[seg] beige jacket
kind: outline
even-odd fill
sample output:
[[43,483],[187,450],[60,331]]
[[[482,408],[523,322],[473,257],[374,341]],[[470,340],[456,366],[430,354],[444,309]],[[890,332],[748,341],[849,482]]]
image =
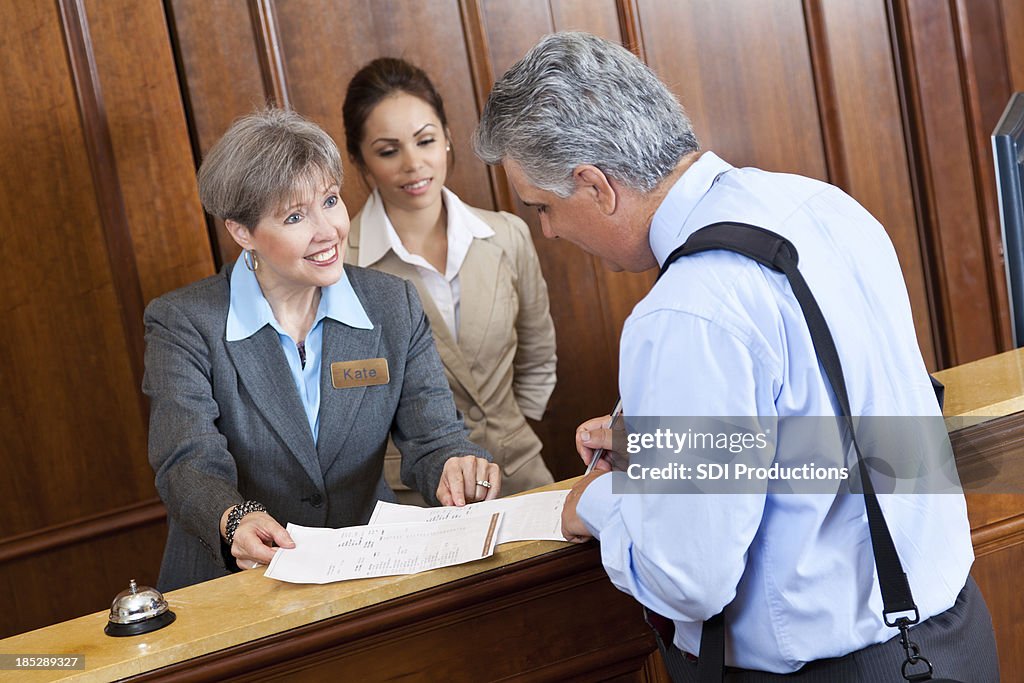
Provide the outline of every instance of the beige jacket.
[[[552,482],[552,476],[540,455],[542,444],[524,418],[541,419],[555,384],[556,355],[554,326],[550,315],[547,289],[528,227],[515,215],[466,207],[495,231],[493,237],[474,239],[459,273],[461,292],[459,338],[456,342],[423,284],[418,271],[391,251],[369,267],[410,280],[419,292],[456,404],[470,430],[470,440],[488,450],[503,470],[502,495],[514,493]],[[385,472],[387,481],[403,500],[409,500],[398,475],[400,456],[392,447],[386,457]],[[358,263],[360,232],[371,227],[363,225],[363,210],[352,220],[345,260],[350,263]]]

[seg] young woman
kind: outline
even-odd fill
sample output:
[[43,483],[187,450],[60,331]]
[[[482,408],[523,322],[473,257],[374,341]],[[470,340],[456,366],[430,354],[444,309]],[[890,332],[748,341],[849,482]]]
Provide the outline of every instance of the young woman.
[[[351,263],[398,275],[412,282],[420,293],[455,400],[470,431],[470,439],[488,450],[502,469],[502,493],[515,493],[553,481],[541,457],[541,443],[525,419],[541,420],[555,383],[555,340],[546,287],[527,225],[516,216],[469,207],[444,186],[450,159],[451,143],[442,100],[425,72],[403,60],[381,57],[364,66],[350,81],[343,108],[347,151],[374,189],[363,208],[352,221],[346,258]],[[391,466],[389,482],[398,489],[395,466]]]

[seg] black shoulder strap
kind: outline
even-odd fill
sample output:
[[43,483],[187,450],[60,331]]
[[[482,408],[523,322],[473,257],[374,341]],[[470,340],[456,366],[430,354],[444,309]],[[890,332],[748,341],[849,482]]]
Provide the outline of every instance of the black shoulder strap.
[[[659,274],[659,279],[674,261],[685,256],[711,250],[725,250],[742,254],[773,270],[785,275],[806,319],[816,354],[834,391],[852,437],[862,484],[874,557],[883,603],[883,618],[888,626],[897,626],[897,621],[889,618],[897,613],[914,612],[907,624],[917,623],[919,616],[909,585],[857,443],[843,371],[834,341],[822,312],[798,268],[798,255],[794,246],[784,237],[756,226],[722,221],[697,230],[666,259]],[[724,669],[724,619],[720,614],[705,622],[699,656],[698,680],[702,683],[721,682]]]

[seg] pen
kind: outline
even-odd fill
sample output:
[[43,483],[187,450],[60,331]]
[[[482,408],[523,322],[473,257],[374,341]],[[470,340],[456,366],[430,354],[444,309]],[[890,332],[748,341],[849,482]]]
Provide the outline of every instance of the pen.
[[[585,475],[583,476],[590,474],[594,469],[598,461],[602,458],[605,449],[599,448],[595,450],[592,458],[585,471]],[[615,420],[622,413],[622,401],[620,396],[611,413],[607,428],[611,428]]]

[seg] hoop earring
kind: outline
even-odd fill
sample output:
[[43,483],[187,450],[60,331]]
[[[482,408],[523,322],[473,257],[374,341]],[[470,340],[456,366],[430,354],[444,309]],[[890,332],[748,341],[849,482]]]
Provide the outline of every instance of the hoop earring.
[[259,261],[255,251],[250,249],[243,251],[243,261],[248,270],[255,273],[259,267]]

